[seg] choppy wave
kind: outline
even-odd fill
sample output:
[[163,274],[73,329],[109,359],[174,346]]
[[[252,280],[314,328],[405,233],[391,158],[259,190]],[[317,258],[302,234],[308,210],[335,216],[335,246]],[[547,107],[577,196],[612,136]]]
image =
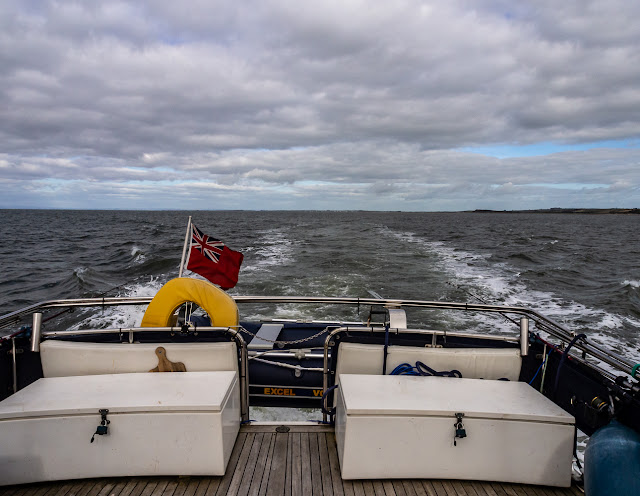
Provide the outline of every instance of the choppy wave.
[[[571,330],[585,333],[595,342],[610,348],[631,359],[637,355],[637,349],[629,349],[628,343],[637,347],[640,341],[636,336],[628,336],[626,342],[620,340],[620,330],[629,327],[640,328],[640,319],[627,315],[619,315],[603,309],[590,307],[559,295],[529,287],[521,277],[521,271],[507,263],[494,263],[490,253],[476,253],[457,248],[446,242],[425,240],[414,232],[394,231],[386,228],[381,230],[384,235],[391,236],[400,241],[417,245],[424,253],[430,255],[432,266],[439,271],[446,282],[459,289],[473,302],[519,306],[531,308],[567,326]],[[478,324],[478,330],[487,328],[494,332],[510,334],[514,332],[513,326],[499,315],[481,314],[473,317]],[[638,288],[638,281],[624,281],[623,285]],[[468,318],[457,316],[453,320],[468,323]]]
[[139,264],[143,263],[146,259],[147,258],[142,249],[137,246],[134,245],[131,249],[131,255],[133,263]]
[[[475,301],[532,307],[576,331],[582,331],[610,346],[637,345],[640,322],[640,234],[634,219],[617,216],[575,216],[446,214],[375,212],[196,212],[194,220],[200,228],[245,254],[238,286],[230,294],[337,296],[367,296],[370,289],[388,298]],[[0,282],[0,307],[10,311],[24,305],[53,298],[80,297],[120,294],[152,294],[165,282],[178,274],[186,221],[185,212],[132,212],[20,211],[6,211],[1,233],[3,278]],[[241,310],[242,318],[281,316],[295,318],[357,319],[356,310],[301,306],[255,306]],[[110,320],[120,325],[136,325],[143,313],[131,308],[117,313],[97,312],[90,324],[104,326]],[[494,332],[513,332],[510,323],[498,316],[476,318],[477,327]],[[464,319],[433,313],[428,316],[416,316],[415,324],[435,325],[434,318],[459,329]],[[18,226],[27,226],[38,234],[38,242],[31,243]]]
[[293,240],[289,238],[286,232],[275,228],[257,231],[255,236],[256,240],[255,244],[245,248],[245,261],[241,269],[243,273],[249,273],[259,271],[270,271],[272,267],[279,267],[291,264],[294,260]]
[[[145,311],[145,305],[110,307],[103,308],[99,313],[92,313],[82,320],[70,327],[73,329],[82,329],[91,328],[95,329],[137,327],[140,325]],[[163,285],[163,281],[158,277],[149,276],[148,280],[138,281],[133,283],[127,284],[118,292],[117,296],[129,297],[154,296]]]

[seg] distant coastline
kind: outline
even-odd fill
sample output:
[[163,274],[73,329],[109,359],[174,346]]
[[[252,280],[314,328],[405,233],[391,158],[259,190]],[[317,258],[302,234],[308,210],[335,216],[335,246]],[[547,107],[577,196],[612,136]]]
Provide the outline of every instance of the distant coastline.
[[516,210],[500,210],[478,209],[470,211],[474,213],[535,213],[572,214],[588,214],[592,215],[611,214],[621,214],[625,215],[634,214],[640,214],[640,208],[634,208],[627,209],[623,208],[550,208],[548,209]]

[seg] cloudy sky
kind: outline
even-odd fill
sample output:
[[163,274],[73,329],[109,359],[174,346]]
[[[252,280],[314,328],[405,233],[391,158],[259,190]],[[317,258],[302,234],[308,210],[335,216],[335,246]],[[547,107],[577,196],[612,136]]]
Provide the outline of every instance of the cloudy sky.
[[467,210],[566,207],[640,207],[640,2],[625,0],[453,0],[333,1],[306,2],[279,0],[133,0],[129,1],[1,0],[0,15],[0,208],[267,209]]

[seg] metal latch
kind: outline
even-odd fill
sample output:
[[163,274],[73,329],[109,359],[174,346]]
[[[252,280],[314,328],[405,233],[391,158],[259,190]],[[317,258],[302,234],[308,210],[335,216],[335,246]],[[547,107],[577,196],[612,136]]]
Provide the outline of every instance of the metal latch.
[[101,423],[97,427],[96,431],[93,435],[90,442],[93,443],[96,435],[100,435],[100,436],[108,434],[108,425],[110,424],[110,420],[107,419],[107,415],[110,411],[107,409],[100,409],[99,412],[101,415]]
[[459,438],[461,439],[467,437],[466,430],[464,429],[464,425],[462,421],[462,417],[464,416],[464,413],[456,413],[455,415],[457,420],[454,424],[455,429],[454,442],[454,446],[457,446],[456,439]]

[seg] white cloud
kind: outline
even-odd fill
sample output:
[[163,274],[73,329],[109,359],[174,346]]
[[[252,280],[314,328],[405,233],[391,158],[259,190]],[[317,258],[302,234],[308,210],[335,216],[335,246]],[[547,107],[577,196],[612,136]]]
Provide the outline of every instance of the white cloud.
[[[456,151],[460,148],[494,144],[577,143],[637,139],[640,135],[640,56],[638,50],[640,4],[625,1],[511,2],[500,0],[439,2],[410,0],[374,4],[360,1],[331,1],[306,5],[284,0],[234,2],[149,2],[115,1],[106,3],[5,0],[0,7],[0,180],[17,191],[0,199],[0,206],[144,206],[188,208],[189,196],[209,185],[212,195],[222,188],[239,208],[355,208],[426,209],[501,208],[524,202],[528,208],[564,205],[612,206],[638,202],[640,151],[636,148],[607,148],[504,160]],[[606,185],[601,190],[544,186],[540,184]],[[181,192],[154,202],[153,196],[165,194],[166,183]],[[211,208],[204,194],[198,208]],[[201,179],[201,187],[180,188]],[[126,198],[125,203],[108,203],[113,197]]]

